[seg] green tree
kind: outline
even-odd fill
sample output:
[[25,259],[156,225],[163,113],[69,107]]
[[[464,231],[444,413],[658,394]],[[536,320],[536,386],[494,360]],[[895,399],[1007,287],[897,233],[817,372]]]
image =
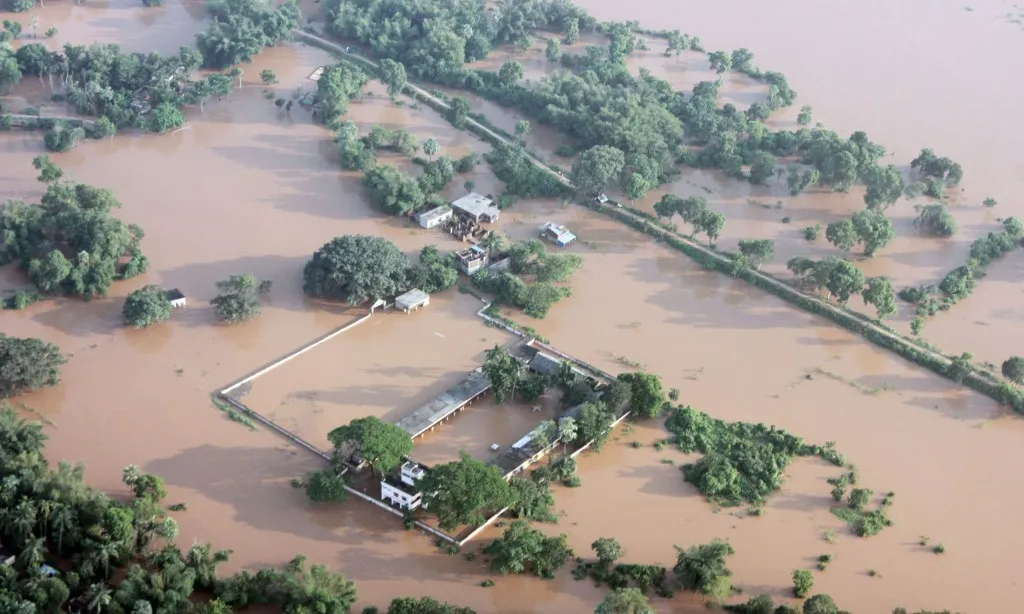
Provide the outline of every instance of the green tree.
[[612,564],[623,556],[623,550],[619,542],[613,538],[599,538],[592,543],[591,547],[595,552],[601,565],[606,568],[610,568]]
[[432,160],[434,155],[438,153],[439,149],[439,145],[437,140],[433,138],[428,138],[423,144],[423,153],[427,155],[428,159]]
[[313,297],[347,302],[351,305],[360,305],[367,301],[393,297],[403,291],[409,265],[408,259],[394,244],[384,238],[361,235],[347,235],[332,239],[318,250],[304,268],[304,292]]
[[261,310],[260,295],[266,293],[271,288],[271,281],[261,281],[252,274],[247,273],[240,275],[231,275],[228,280],[217,282],[216,286],[220,292],[211,302],[215,313],[218,319],[230,323],[238,323],[259,315]]
[[850,251],[859,241],[859,237],[852,221],[844,219],[829,223],[826,228],[826,238],[831,244],[844,251]]
[[564,41],[566,45],[573,45],[579,40],[580,32],[579,19],[575,16],[567,16],[565,20],[564,27],[565,36]]
[[558,518],[551,510],[555,503],[554,498],[547,483],[531,479],[522,478],[517,476],[509,479],[510,497],[510,509],[516,516],[541,521],[548,521],[555,522]]
[[502,536],[484,548],[484,552],[491,557],[490,563],[493,570],[503,574],[518,574],[529,573],[545,579],[552,579],[559,568],[563,566],[572,553],[567,544],[567,536],[563,534],[557,537],[548,537],[539,531],[531,527],[523,520],[513,520]]
[[632,173],[629,178],[625,186],[626,193],[631,202],[634,207],[637,200],[644,198],[651,187],[647,179],[642,175],[638,173]]
[[849,298],[858,293],[865,287],[865,277],[862,271],[853,263],[845,259],[834,257],[829,257],[816,264],[812,273],[812,277],[818,286],[826,289],[841,304],[848,302]]
[[0,94],[5,94],[21,81],[22,75],[19,65],[14,53],[4,45],[0,44]]
[[840,614],[840,611],[831,597],[824,594],[819,594],[811,597],[804,602],[802,610],[804,614]]
[[806,105],[801,107],[798,115],[797,120],[798,125],[803,126],[807,126],[811,124],[812,120],[812,107]]
[[36,179],[41,183],[48,184],[58,181],[63,177],[63,172],[52,160],[48,154],[42,154],[35,157],[32,162],[34,168],[40,172]]
[[342,62],[337,64],[326,66],[320,78],[317,82],[317,96],[321,109],[321,120],[329,125],[347,112],[349,102],[360,96],[363,89],[369,80],[369,76],[355,64],[347,62]]
[[328,435],[328,439],[334,447],[337,455],[343,458],[354,452],[358,452],[371,468],[383,475],[394,470],[401,465],[407,455],[412,452],[413,443],[409,433],[397,425],[385,422],[373,416],[353,420],[348,424],[334,429]]
[[772,259],[774,255],[774,242],[771,240],[740,240],[738,244],[740,251],[758,270],[762,264]]
[[620,175],[625,163],[625,157],[621,150],[611,146],[599,145],[584,151],[573,165],[572,172],[577,187],[587,195],[597,195],[614,183],[615,178]]
[[47,150],[53,152],[66,152],[73,148],[85,135],[85,131],[80,127],[72,126],[63,120],[55,121],[51,128],[44,133],[44,144]]
[[640,372],[619,374],[618,381],[626,383],[630,386],[630,404],[636,417],[655,418],[660,414],[665,403],[666,399],[661,380],[657,375]]
[[448,110],[446,117],[453,126],[460,129],[464,128],[471,110],[470,106],[466,100],[458,96],[452,98],[448,105]]
[[305,491],[309,499],[314,502],[333,503],[343,502],[347,499],[348,493],[345,488],[345,482],[343,477],[339,476],[335,468],[331,467],[309,472],[306,476],[304,482]]
[[700,217],[695,227],[703,232],[708,236],[709,244],[713,243],[719,236],[726,220],[724,215],[711,209],[704,209],[701,213]]
[[643,592],[636,588],[618,588],[607,594],[595,610],[595,614],[654,614],[647,599]]
[[51,62],[51,54],[44,44],[37,43],[29,43],[21,46],[14,54],[21,72],[25,75],[39,76],[41,80],[43,75],[48,73]]
[[67,361],[56,345],[32,338],[17,338],[0,333],[0,398],[6,398],[55,385],[61,380],[61,368]]
[[[446,603],[442,604],[429,597],[415,598],[411,597],[394,598],[389,605],[386,614],[476,614],[475,611],[469,608],[451,605]],[[364,609],[364,614],[368,614],[367,609]]]
[[578,424],[579,430],[576,441],[581,444],[593,440],[593,449],[600,449],[609,437],[611,425],[617,416],[606,409],[601,402],[587,402],[582,406],[579,416]]
[[180,109],[174,104],[167,102],[161,102],[152,111],[149,116],[148,127],[150,131],[162,134],[175,129],[179,128],[185,124],[185,119]]
[[518,120],[515,122],[514,129],[515,134],[519,139],[521,143],[525,142],[526,135],[530,132],[531,126],[530,121],[523,119],[525,120]]
[[799,598],[803,598],[810,592],[813,587],[814,581],[813,574],[810,570],[802,569],[796,569],[793,573],[793,592],[795,597]]
[[565,416],[558,420],[557,425],[557,430],[558,436],[563,444],[563,454],[569,444],[576,440],[579,430],[576,420],[571,416]]
[[550,61],[556,61],[560,59],[562,54],[561,45],[560,41],[556,38],[550,38],[547,42],[545,52],[546,57]]
[[510,60],[503,63],[498,72],[498,78],[500,83],[505,87],[510,87],[516,84],[524,75],[524,70],[522,64],[515,60]]
[[388,95],[393,99],[397,97],[403,90],[408,80],[407,73],[405,67],[402,63],[389,59],[382,59],[379,63],[381,82],[385,85]]
[[269,68],[261,70],[260,75],[261,80],[264,85],[271,85],[277,81],[276,72]]
[[461,451],[459,461],[433,466],[420,481],[420,490],[424,493],[423,500],[426,507],[437,516],[439,525],[445,531],[454,530],[462,525],[474,525],[482,523],[485,518],[483,511],[497,511],[510,503],[509,487],[497,467],[485,465]]
[[1020,238],[1024,233],[1024,223],[1015,217],[1010,217],[1003,219],[1002,224],[1006,233],[1015,238]]
[[382,210],[393,215],[405,215],[425,204],[426,197],[419,183],[392,165],[374,166],[366,172],[363,178],[363,183],[368,189],[371,201]]
[[880,249],[889,244],[895,235],[895,228],[890,220],[886,217],[882,211],[875,209],[865,209],[854,214],[851,221],[860,243],[864,244],[864,254],[871,257]]
[[487,357],[482,367],[490,382],[497,403],[502,404],[511,399],[520,377],[522,365],[508,353],[507,349],[496,346],[486,352]]
[[171,318],[172,312],[172,306],[164,290],[157,285],[147,285],[130,293],[125,300],[122,312],[125,324],[138,329],[145,328]]
[[209,8],[213,20],[207,28],[196,36],[197,48],[202,54],[204,65],[209,68],[222,69],[241,63],[248,63],[262,48],[272,46],[289,37],[292,30],[297,27],[301,16],[297,3],[293,0],[280,4],[270,4],[252,0],[227,0]]
[[957,230],[957,224],[951,213],[948,210],[945,204],[937,203],[924,206],[918,205],[914,207],[918,214],[914,223],[919,227],[927,234],[940,237],[949,237],[955,234]]
[[654,204],[654,210],[656,215],[660,218],[670,219],[674,215],[680,212],[683,200],[672,194],[666,194]]
[[776,174],[777,160],[775,156],[767,152],[762,151],[755,154],[753,162],[751,166],[749,177],[750,182],[757,185],[763,185],[767,183],[767,180]]
[[1001,367],[1001,371],[1004,377],[1019,385],[1024,385],[1024,357],[1014,356],[1004,361]]
[[731,545],[721,540],[715,540],[708,544],[698,545],[685,550],[677,546],[677,561],[674,568],[682,588],[694,591],[721,601],[731,593],[731,581],[732,573],[726,562],[726,557],[735,553]]
[[732,59],[730,54],[722,51],[716,51],[708,54],[708,59],[710,63],[710,67],[718,74],[722,74],[732,69]]
[[897,313],[896,294],[893,286],[890,280],[886,277],[871,277],[866,280],[867,286],[862,293],[862,298],[866,305],[871,305],[875,307],[878,319],[883,319],[886,317]]
[[895,204],[903,194],[905,188],[905,184],[902,173],[892,164],[885,167],[874,166],[865,175],[866,190],[864,200],[870,209],[883,208]]

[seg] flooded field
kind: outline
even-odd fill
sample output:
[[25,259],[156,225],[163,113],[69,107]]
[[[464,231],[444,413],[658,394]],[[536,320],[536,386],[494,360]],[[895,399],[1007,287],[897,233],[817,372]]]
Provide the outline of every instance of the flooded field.
[[410,314],[394,311],[377,313],[368,320],[247,384],[243,400],[249,407],[323,450],[331,449],[326,433],[355,419],[370,416],[393,423],[460,381],[485,360],[485,352],[496,344],[505,345],[512,336],[502,330],[481,326],[475,314],[483,306],[476,297],[452,290],[432,296],[430,305]]
[[[429,466],[447,462],[458,461],[460,452],[464,451],[481,462],[487,462],[519,440],[543,421],[553,419],[560,413],[556,399],[552,397],[542,397],[532,404],[507,402],[503,404],[496,403],[492,394],[465,409],[416,440],[412,458]],[[491,449],[493,444],[499,446],[498,450]]]
[[[351,309],[304,300],[300,271],[312,252],[334,235],[359,233],[385,236],[411,255],[426,244],[457,246],[445,236],[375,212],[366,201],[356,173],[340,172],[330,135],[303,110],[279,111],[256,83],[262,67],[276,70],[278,97],[315,86],[305,77],[331,58],[321,51],[298,45],[269,49],[244,69],[245,88],[189,114],[188,131],[85,142],[54,160],[79,181],[113,189],[124,205],[118,216],[145,229],[150,272],[91,302],[52,301],[0,316],[3,333],[54,341],[71,357],[59,387],[18,398],[48,422],[51,457],[84,460],[92,485],[121,493],[120,469],[131,462],[166,478],[171,502],[185,501],[180,542],[207,541],[236,552],[226,571],[280,564],[300,552],[356,581],[361,607],[402,595],[430,595],[488,612],[586,612],[605,591],[572,579],[567,568],[552,581],[500,576],[492,589],[479,587],[491,575],[482,562],[441,554],[427,537],[404,531],[395,518],[361,502],[315,506],[288,482],[323,463],[263,429],[251,433],[211,407],[209,395],[226,383],[353,319]],[[513,311],[510,317],[536,328],[557,347],[614,374],[642,366],[681,391],[681,401],[718,418],[775,424],[816,444],[830,441],[857,466],[865,487],[896,493],[892,527],[869,539],[856,538],[829,510],[832,467],[816,460],[798,460],[761,517],[746,517],[744,508],[716,510],[683,480],[678,468],[689,457],[650,445],[666,435],[656,422],[619,430],[603,451],[580,458],[581,488],[555,491],[562,522],[541,529],[565,534],[581,556],[597,537],[616,537],[626,549],[626,562],[673,564],[674,549],[725,537],[737,549],[729,564],[745,597],[764,592],[785,600],[793,568],[811,568],[821,553],[836,555],[827,572],[816,573],[815,587],[851,612],[887,612],[897,605],[978,613],[1013,611],[1024,598],[1012,564],[1024,541],[1015,519],[1024,502],[1011,468],[1024,462],[1024,426],[989,400],[907,363],[741,282],[712,273],[620,224],[582,208],[525,200],[503,214],[499,227],[515,239],[533,237],[542,221],[564,222],[581,240],[569,249],[586,260],[571,282],[573,293],[540,322]],[[987,2],[971,11],[949,2],[826,6],[800,0],[790,11],[731,1],[689,3],[685,11],[649,0],[626,5],[588,0],[583,4],[601,19],[630,19],[699,34],[708,50],[749,47],[762,67],[783,72],[819,121],[844,133],[863,128],[904,164],[926,145],[963,163],[966,189],[954,202],[962,233],[948,242],[913,237],[909,203],[890,209],[902,237],[866,266],[869,274],[890,274],[898,284],[935,279],[964,260],[970,240],[995,226],[997,217],[1024,214],[1019,134],[1001,125],[1012,113],[1020,82],[989,77],[1022,73],[1024,33],[1001,18],[1002,2]],[[479,301],[451,290],[417,313],[379,316],[257,381],[245,401],[281,413],[312,439],[358,415],[383,415],[424,402],[482,362],[484,350],[508,337],[473,318]],[[804,245],[799,228],[836,219],[861,206],[861,194],[788,196],[780,185],[753,189],[707,173],[687,173],[670,189],[683,195],[702,193],[728,218],[720,245],[755,236],[776,238],[776,268],[791,255],[823,255],[826,244]],[[1020,252],[992,266],[973,297],[929,323],[924,336],[944,348],[997,362],[1020,349]],[[190,43],[202,11],[173,1],[161,10],[110,4],[37,8],[41,29],[54,25],[76,44],[113,37],[127,49],[173,49]],[[487,458],[489,443],[509,444],[545,413],[481,402],[444,425],[416,449],[441,461],[464,449]],[[376,122],[440,140],[442,153],[453,157],[489,148],[429,111],[391,103],[375,81],[348,114],[364,131]],[[217,281],[245,271],[275,282],[260,318],[238,327],[216,325],[209,305]],[[143,332],[121,328],[121,305],[127,292],[150,282],[182,289],[190,306],[167,323]],[[30,159],[43,150],[39,133],[4,133],[0,135],[0,182],[7,197],[38,198]],[[705,70],[685,58],[662,59],[652,42],[652,72],[685,81]],[[452,197],[471,178],[479,191],[499,193],[500,185],[482,164],[448,188]],[[659,612],[703,612],[697,600],[682,594],[672,601],[652,600]],[[949,547],[941,557],[918,545],[922,534]],[[967,49],[994,49],[982,72]],[[134,20],[142,26],[104,30],[102,19]],[[6,289],[25,283],[18,273],[4,269],[0,281]],[[737,102],[757,89],[737,82]],[[988,195],[1001,202],[994,211],[979,206]]]

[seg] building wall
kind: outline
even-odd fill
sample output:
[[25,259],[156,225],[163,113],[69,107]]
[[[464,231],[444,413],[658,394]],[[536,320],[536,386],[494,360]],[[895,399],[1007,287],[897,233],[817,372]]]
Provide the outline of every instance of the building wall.
[[381,497],[383,501],[402,507],[407,507],[414,510],[420,506],[422,497],[421,494],[411,495],[383,481],[381,483]]

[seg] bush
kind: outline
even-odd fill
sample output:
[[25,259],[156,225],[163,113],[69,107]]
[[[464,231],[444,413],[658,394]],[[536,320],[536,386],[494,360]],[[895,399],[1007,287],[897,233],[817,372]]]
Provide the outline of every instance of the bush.
[[122,312],[125,324],[139,329],[145,328],[168,319],[172,316],[172,306],[164,290],[157,285],[148,285],[129,294],[124,304]]
[[83,129],[79,127],[70,126],[67,122],[60,120],[55,122],[51,128],[44,133],[44,143],[47,150],[53,152],[64,152],[68,151],[74,147],[80,139],[84,137],[85,133]]
[[944,204],[938,203],[923,206],[919,205],[914,208],[919,213],[914,223],[918,226],[926,233],[934,236],[943,237],[949,237],[954,235],[957,230],[957,224],[952,215]]
[[805,569],[798,569],[793,571],[793,592],[795,597],[800,598],[804,598],[810,591],[813,587],[814,582],[813,573]]

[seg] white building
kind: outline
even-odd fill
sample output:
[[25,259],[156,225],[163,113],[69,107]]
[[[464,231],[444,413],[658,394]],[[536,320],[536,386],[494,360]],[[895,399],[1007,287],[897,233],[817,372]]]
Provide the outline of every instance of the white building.
[[407,313],[420,307],[429,305],[429,295],[421,290],[417,289],[413,289],[399,296],[395,300],[395,307]]
[[397,479],[386,475],[381,482],[381,499],[391,505],[412,510],[416,509],[422,505],[422,493],[416,488],[416,484],[426,473],[426,467],[413,461],[406,461],[401,468]]
[[171,290],[166,291],[165,294],[171,305],[174,309],[186,307],[187,301],[185,296],[179,289],[176,288]]
[[493,200],[475,192],[473,192],[458,199],[452,203],[452,208],[459,213],[461,217],[468,218],[478,223],[483,222],[493,223],[498,219],[500,211],[498,207],[494,205]]
[[417,215],[417,221],[424,229],[431,229],[441,224],[451,218],[454,213],[450,207],[446,206],[440,206]]

